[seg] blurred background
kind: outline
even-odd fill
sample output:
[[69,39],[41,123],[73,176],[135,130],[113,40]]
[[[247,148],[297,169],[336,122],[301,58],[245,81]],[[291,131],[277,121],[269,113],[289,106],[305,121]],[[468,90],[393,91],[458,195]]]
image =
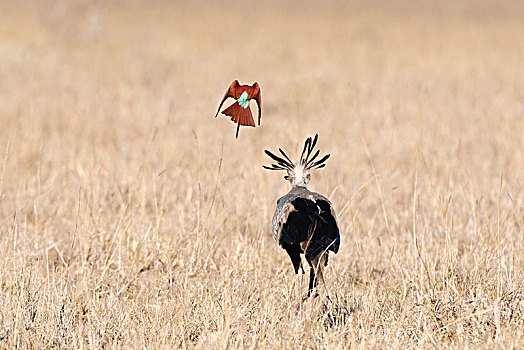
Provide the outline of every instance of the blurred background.
[[[355,164],[365,142],[373,155],[387,153],[387,159],[404,159],[416,149],[443,160],[462,154],[468,157],[464,166],[472,173],[513,165],[515,171],[522,158],[514,159],[514,152],[523,148],[524,45],[523,41],[524,5],[519,1],[483,1],[447,3],[436,1],[413,1],[285,2],[242,3],[154,1],[150,2],[64,1],[3,1],[0,17],[0,49],[2,144],[10,141],[12,150],[16,149],[15,141],[31,142],[37,151],[44,142],[51,149],[73,149],[83,142],[118,145],[120,152],[138,152],[142,149],[141,138],[149,139],[158,129],[172,148],[167,158],[172,159],[177,149],[194,157],[192,147],[180,149],[180,145],[190,145],[194,136],[200,137],[201,148],[208,151],[223,144],[231,162],[243,162],[246,147],[255,146],[251,157],[255,157],[257,170],[263,158],[262,148],[279,145],[297,150],[305,137],[317,132],[338,142],[326,142],[327,149],[340,148],[344,159]],[[223,115],[215,121],[212,117],[224,92],[234,78],[247,85],[259,80],[263,94],[263,121],[260,129],[242,128],[239,141],[233,140],[234,127]]]

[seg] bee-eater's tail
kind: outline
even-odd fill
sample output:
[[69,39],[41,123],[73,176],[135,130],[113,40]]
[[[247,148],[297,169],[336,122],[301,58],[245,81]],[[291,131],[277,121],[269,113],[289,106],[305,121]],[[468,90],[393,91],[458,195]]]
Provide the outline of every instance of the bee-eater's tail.
[[250,126],[255,127],[255,123],[250,109],[249,104],[245,109],[237,102],[236,102],[222,112],[224,114],[231,117],[232,121],[240,125],[245,126]]

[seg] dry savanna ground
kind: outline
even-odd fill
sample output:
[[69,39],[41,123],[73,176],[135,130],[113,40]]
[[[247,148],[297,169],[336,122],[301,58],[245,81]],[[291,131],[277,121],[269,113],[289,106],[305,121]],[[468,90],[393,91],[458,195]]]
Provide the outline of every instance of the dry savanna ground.
[[[343,348],[347,347],[524,348],[524,4],[520,1],[402,2],[352,1],[232,2],[6,1],[0,4],[0,348]],[[341,228],[341,250],[330,258],[326,283],[332,302],[322,296],[297,307],[307,282],[294,278],[289,258],[270,237],[269,226],[276,200],[290,188],[279,173],[261,169],[269,161],[262,150],[284,148],[295,157],[306,137],[318,133],[321,151],[332,153],[326,168],[313,172],[310,188],[331,197]],[[213,118],[221,97],[233,79],[261,84],[264,104],[261,128],[242,128],[236,141],[234,125],[225,117]]]

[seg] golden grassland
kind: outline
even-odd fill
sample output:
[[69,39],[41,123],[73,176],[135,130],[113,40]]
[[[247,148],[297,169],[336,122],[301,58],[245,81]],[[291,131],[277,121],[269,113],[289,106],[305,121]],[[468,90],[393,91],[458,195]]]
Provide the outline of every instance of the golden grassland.
[[[301,2],[175,2],[3,1],[0,16],[0,348],[168,348],[381,348],[385,347],[524,348],[524,6],[521,1],[423,2],[407,1]],[[341,228],[341,250],[330,258],[326,284],[333,303],[322,296],[297,307],[307,282],[294,279],[290,260],[272,239],[268,230],[276,199],[289,189],[281,173],[262,170],[269,161],[262,150],[282,147],[295,157],[306,137],[318,133],[321,151],[332,153],[326,168],[313,173],[310,188],[331,197]],[[263,89],[262,127],[241,129],[239,139],[234,139],[235,126],[225,117],[213,118],[223,93],[234,78],[249,84],[257,80]]]

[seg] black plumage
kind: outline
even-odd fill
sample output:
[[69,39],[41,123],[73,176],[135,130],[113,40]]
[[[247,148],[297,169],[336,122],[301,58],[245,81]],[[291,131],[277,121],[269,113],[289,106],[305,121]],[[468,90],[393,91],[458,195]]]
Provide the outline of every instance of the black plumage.
[[[324,200],[319,200],[315,201],[300,197],[295,199],[291,203],[296,210],[290,212],[286,221],[283,225],[279,242],[288,246],[298,246],[308,261],[312,260],[318,255],[328,250],[337,253],[339,248],[340,240],[339,232],[336,220],[331,213],[331,207],[330,203]],[[303,251],[300,245],[302,242],[306,242],[306,246]]]
[[337,253],[340,245],[340,236],[337,221],[329,200],[320,194],[308,191],[305,187],[297,187],[279,200],[277,206],[277,210],[273,219],[276,239],[279,244],[289,255],[296,274],[303,269],[301,265],[301,254],[303,254],[310,267],[310,278],[308,292],[308,297],[317,286],[319,280],[324,281],[324,269],[328,262],[329,252]]

